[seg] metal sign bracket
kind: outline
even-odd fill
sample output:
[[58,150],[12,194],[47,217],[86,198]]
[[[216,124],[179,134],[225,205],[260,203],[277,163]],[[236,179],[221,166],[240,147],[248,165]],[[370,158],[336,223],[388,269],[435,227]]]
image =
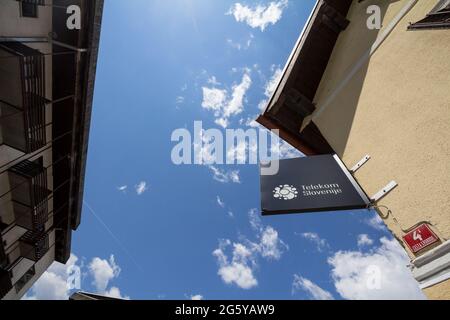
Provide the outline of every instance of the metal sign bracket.
[[371,157],[370,155],[367,155],[362,159],[349,170],[351,174],[353,174],[360,168],[368,161],[372,158]]
[[398,186],[397,182],[395,181],[391,181],[390,183],[386,185],[386,186],[373,196],[371,197],[371,201],[374,203],[380,200],[395,188]]

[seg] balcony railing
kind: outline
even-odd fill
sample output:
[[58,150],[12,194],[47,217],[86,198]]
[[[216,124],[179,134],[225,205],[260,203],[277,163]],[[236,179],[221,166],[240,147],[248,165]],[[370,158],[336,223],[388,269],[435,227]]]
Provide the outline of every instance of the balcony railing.
[[20,240],[20,244],[21,256],[34,261],[38,261],[48,252],[49,248],[49,234],[42,229],[41,231],[30,231],[23,235]]
[[0,126],[2,135],[2,139],[1,143],[23,152],[28,153],[35,151],[45,146],[46,140],[45,107],[47,101],[45,98],[45,60],[44,55],[37,50],[31,48],[18,42],[6,42],[0,44],[0,56],[7,56],[8,58],[0,59]]
[[47,169],[44,168],[40,160],[34,161],[25,160],[9,169],[8,173],[12,190],[11,193],[11,200],[13,204],[14,215],[16,224],[30,231],[40,231],[48,219],[48,198],[51,192],[47,186]]
[[20,257],[6,269],[0,269],[0,299],[4,298],[4,297],[15,285],[16,289],[16,292],[20,291],[29,280],[34,276],[35,272],[35,267],[34,269],[35,262],[25,257]]

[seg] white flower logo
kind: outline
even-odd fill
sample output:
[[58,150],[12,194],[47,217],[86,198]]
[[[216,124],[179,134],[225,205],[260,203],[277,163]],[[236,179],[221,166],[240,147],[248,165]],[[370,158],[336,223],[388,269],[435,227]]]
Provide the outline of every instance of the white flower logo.
[[293,185],[289,185],[285,184],[287,185],[280,185],[273,190],[274,195],[273,196],[278,199],[283,200],[290,200],[294,199],[298,197],[298,193],[297,188],[296,189]]

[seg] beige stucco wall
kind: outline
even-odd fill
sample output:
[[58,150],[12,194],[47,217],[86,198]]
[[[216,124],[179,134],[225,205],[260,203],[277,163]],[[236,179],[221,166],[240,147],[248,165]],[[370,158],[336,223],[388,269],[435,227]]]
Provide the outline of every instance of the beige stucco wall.
[[427,296],[429,299],[438,300],[447,300],[449,299],[450,285],[450,281],[445,281],[447,282],[440,283],[432,287],[425,289],[424,292]]
[[[408,24],[422,19],[438,1],[419,1],[401,21],[373,55],[369,58],[360,60],[362,65],[341,90],[336,90],[351,72],[358,60],[367,53],[374,41],[384,31],[370,30],[366,27],[367,5],[376,4],[381,5],[383,17],[383,27],[387,26],[410,0],[373,0],[360,3],[354,1],[348,17],[351,23],[347,30],[341,34],[315,99],[318,109],[327,104],[327,108],[313,118],[323,134],[349,168],[368,153],[373,158],[362,168],[355,175],[370,197],[392,180],[398,181],[399,186],[378,203],[391,209],[398,222],[394,222],[392,216],[385,220],[388,226],[399,239],[404,235],[401,229],[406,229],[421,221],[431,221],[434,230],[443,241],[450,238],[450,58],[450,29],[440,30],[407,31]],[[430,298],[450,298],[450,286],[448,282],[424,290]],[[407,250],[411,258],[416,257]]]

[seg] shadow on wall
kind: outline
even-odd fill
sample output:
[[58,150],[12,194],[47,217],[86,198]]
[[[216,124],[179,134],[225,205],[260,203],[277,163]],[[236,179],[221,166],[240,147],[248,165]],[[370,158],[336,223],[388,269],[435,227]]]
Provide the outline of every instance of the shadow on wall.
[[[371,56],[371,48],[384,31],[385,28],[395,16],[386,18],[386,13],[392,4],[404,1],[396,0],[368,0],[360,2],[354,2],[348,14],[350,25],[339,37],[321,84],[316,94],[315,101],[317,108],[313,120],[317,125],[336,153],[342,157],[346,148],[358,105],[365,81]],[[367,23],[372,14],[367,13],[368,7],[376,4],[380,9],[382,26],[381,30],[368,28]],[[321,111],[329,109],[334,112]],[[399,3],[399,11],[403,4]]]

